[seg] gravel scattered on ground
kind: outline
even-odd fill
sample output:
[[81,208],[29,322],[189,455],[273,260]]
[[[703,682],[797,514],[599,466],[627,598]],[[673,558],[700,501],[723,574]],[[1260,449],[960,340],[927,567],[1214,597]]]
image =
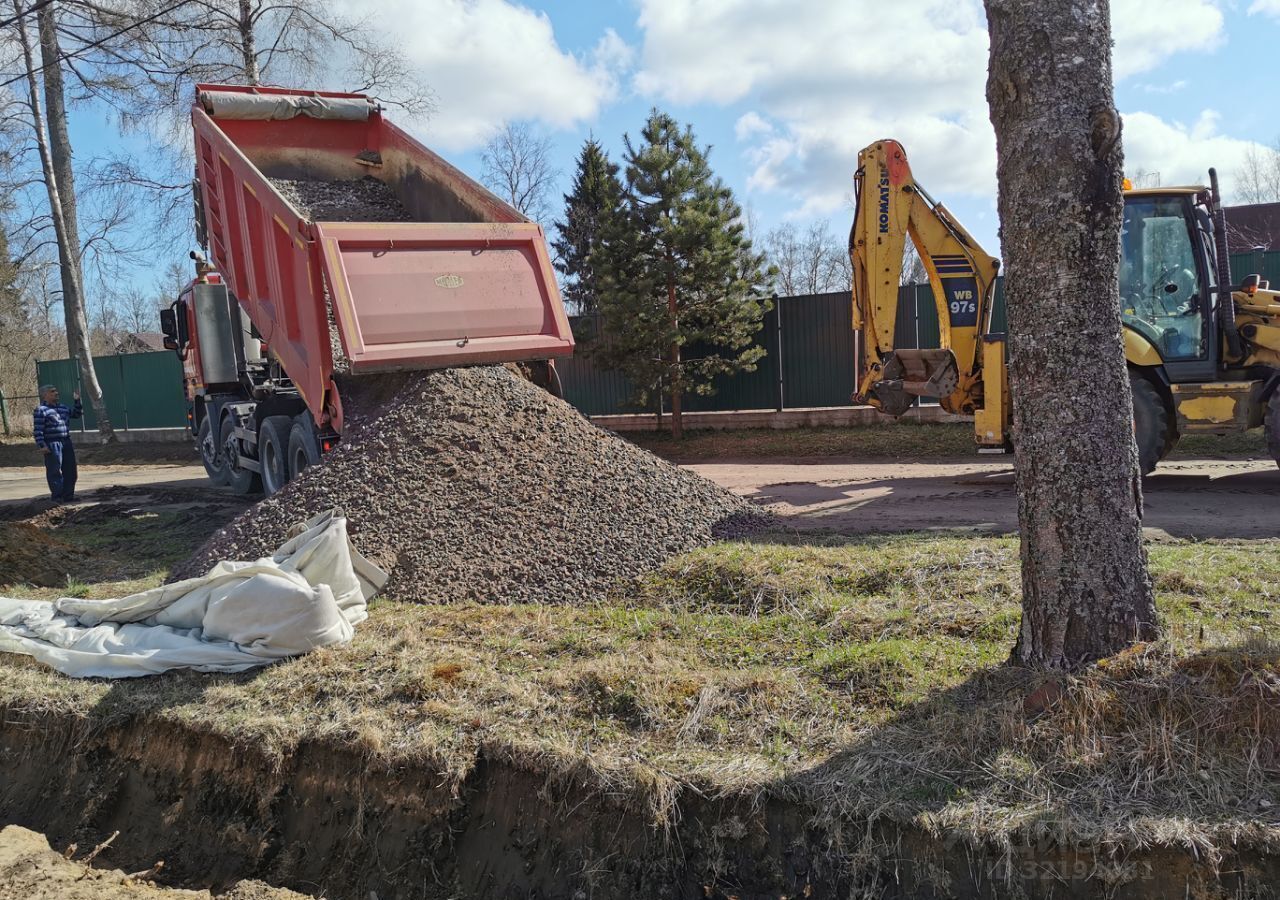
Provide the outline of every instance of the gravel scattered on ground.
[[[143,878],[131,878],[119,870],[96,869],[53,851],[44,835],[11,825],[0,830],[0,900],[157,900],[210,900],[215,896],[223,900],[302,900],[305,896],[286,889],[274,888],[257,881],[242,881],[225,893],[212,895],[207,891],[185,890],[158,886]],[[85,847],[82,855],[88,856],[94,848]]]
[[276,188],[303,217],[316,221],[363,222],[412,222],[414,218],[403,205],[391,187],[370,175],[357,180],[338,180],[332,181],[271,179]]
[[386,596],[428,602],[587,602],[602,599],[610,585],[656,569],[675,554],[773,524],[744,500],[694,473],[682,470],[591,424],[572,407],[500,366],[352,378],[342,387],[347,420],[344,439],[319,465],[218,532],[172,578],[201,574],[220,559],[255,559],[281,544],[288,526],[333,506],[346,512],[356,548],[392,573]]

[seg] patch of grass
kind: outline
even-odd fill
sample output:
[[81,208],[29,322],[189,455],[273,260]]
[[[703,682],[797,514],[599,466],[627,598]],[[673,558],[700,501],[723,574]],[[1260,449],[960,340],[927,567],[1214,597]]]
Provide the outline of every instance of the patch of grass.
[[[1275,840],[1280,834],[1264,811],[1280,801],[1280,653],[1270,641],[1280,593],[1280,541],[1152,544],[1149,551],[1167,635],[1076,676],[1054,679],[1004,666],[1019,623],[1018,540],[942,534],[850,539],[779,536],[774,541],[726,543],[684,555],[626,590],[576,606],[421,605],[378,600],[350,646],[329,648],[246,675],[208,676],[186,673],[111,683],[69,680],[13,656],[0,657],[0,707],[59,710],[100,726],[142,716],[208,732],[282,756],[306,740],[339,745],[385,763],[429,765],[461,778],[481,752],[548,771],[588,772],[608,789],[643,796],[660,821],[682,789],[775,797],[808,804],[830,828],[876,815],[989,841],[1050,822],[1083,839],[1196,846],[1209,854],[1218,841]],[[127,592],[145,581],[89,585],[91,597]]]

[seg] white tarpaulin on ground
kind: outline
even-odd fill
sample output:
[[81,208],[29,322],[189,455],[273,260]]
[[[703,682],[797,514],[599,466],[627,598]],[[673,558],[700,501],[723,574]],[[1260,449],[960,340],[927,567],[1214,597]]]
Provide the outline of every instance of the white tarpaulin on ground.
[[0,651],[29,655],[69,676],[119,678],[145,676],[183,667],[204,672],[238,672],[351,639],[356,625],[365,620],[367,600],[386,583],[387,574],[362,557],[349,542],[345,517],[330,511],[294,529],[292,538],[271,557],[251,562],[220,562],[206,574],[119,599],[101,600],[60,599],[53,603],[0,597]]

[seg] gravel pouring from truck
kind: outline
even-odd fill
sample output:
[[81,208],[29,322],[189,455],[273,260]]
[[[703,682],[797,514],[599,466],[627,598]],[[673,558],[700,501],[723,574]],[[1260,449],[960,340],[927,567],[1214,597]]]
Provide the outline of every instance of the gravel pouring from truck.
[[[535,380],[556,385],[552,359],[572,355],[573,340],[540,228],[384,118],[380,107],[361,94],[199,84],[192,112],[196,159],[197,233],[209,259],[197,258],[197,278],[161,318],[168,345],[182,356],[190,425],[211,478],[246,494],[260,487],[271,494],[317,459],[343,431],[343,410],[334,364],[351,375],[509,362],[533,363]],[[357,196],[371,178],[395,196],[396,215],[332,205],[300,211],[277,184],[302,183],[343,196]]]

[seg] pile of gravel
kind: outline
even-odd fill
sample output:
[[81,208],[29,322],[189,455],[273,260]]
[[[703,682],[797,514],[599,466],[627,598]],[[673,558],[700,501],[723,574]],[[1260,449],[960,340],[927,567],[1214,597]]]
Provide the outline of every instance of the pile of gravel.
[[315,221],[362,222],[409,222],[414,220],[392,189],[381,181],[370,176],[355,180],[341,180],[331,181],[272,179],[272,183],[285,199],[293,205],[303,217]]
[[351,378],[342,386],[346,419],[344,439],[319,465],[215,534],[173,577],[199,575],[220,559],[254,559],[278,547],[290,525],[333,506],[347,514],[355,547],[391,573],[387,596],[433,603],[458,601],[579,603],[601,598],[609,585],[656,569],[672,556],[724,537],[737,536],[770,524],[745,501],[697,475],[671,465],[592,424],[571,407],[501,366]]

